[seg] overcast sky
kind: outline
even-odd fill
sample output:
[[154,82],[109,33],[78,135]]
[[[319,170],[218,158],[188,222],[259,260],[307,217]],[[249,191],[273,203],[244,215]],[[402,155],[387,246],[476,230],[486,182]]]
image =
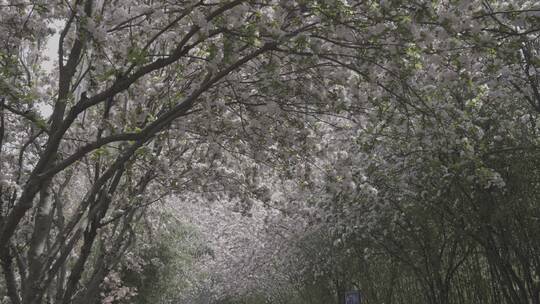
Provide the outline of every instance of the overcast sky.
[[[57,21],[53,22],[52,26],[56,29],[56,33],[50,37],[46,44],[45,55],[49,58],[43,62],[42,61],[42,66],[45,71],[49,72],[53,71],[58,58],[57,52],[58,48],[59,35],[63,22]],[[51,106],[40,103],[38,106],[40,112],[43,117],[48,118],[52,112]]]

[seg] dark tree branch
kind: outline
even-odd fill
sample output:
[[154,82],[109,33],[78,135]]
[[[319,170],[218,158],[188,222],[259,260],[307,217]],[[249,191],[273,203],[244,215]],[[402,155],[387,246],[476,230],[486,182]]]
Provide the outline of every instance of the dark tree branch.
[[14,271],[12,265],[12,257],[10,253],[10,246],[5,246],[0,253],[1,255],[0,260],[1,258],[3,272],[7,290],[7,294],[12,303],[13,304],[20,304],[21,302],[18,293],[18,289],[17,285]]
[[44,132],[48,134],[50,132],[49,131],[44,122],[44,121],[40,120],[40,118],[38,114],[29,110],[25,111],[19,110],[3,102],[0,105],[1,107],[6,109],[14,114],[21,116],[26,119],[33,123],[34,127],[35,126]]

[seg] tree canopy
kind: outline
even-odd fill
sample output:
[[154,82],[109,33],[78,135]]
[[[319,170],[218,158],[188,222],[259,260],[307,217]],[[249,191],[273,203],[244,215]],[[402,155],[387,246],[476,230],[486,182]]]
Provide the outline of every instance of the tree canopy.
[[342,303],[346,290],[361,289],[366,303],[540,303],[539,146],[540,82],[540,6],[533,1],[443,0],[432,1],[278,0],[64,0],[0,0],[0,258],[1,262],[0,303],[22,304],[45,303]]

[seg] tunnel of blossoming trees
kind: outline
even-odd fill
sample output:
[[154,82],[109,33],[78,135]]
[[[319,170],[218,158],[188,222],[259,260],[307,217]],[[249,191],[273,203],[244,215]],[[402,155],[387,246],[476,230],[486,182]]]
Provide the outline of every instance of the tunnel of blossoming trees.
[[540,42],[540,4],[536,1],[506,0],[0,0],[0,304],[426,304],[540,304]]

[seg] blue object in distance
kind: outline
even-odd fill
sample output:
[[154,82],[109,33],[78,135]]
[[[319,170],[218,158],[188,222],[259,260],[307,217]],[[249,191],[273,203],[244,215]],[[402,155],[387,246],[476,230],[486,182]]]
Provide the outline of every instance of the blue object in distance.
[[350,291],[345,294],[345,304],[361,304],[361,295],[359,291]]

